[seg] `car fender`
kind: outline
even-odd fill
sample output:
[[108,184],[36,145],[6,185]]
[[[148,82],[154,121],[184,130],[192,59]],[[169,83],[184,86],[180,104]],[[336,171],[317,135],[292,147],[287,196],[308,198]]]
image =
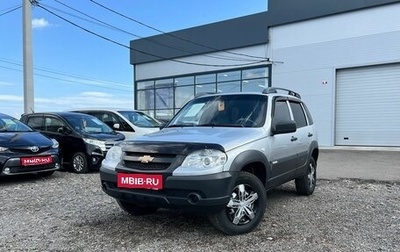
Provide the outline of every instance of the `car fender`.
[[265,185],[268,180],[267,178],[269,178],[271,170],[271,166],[265,154],[260,151],[256,150],[246,150],[235,157],[231,164],[230,171],[230,172],[236,176],[237,176],[239,172],[243,170],[243,168],[252,163],[258,163],[262,164],[262,166],[263,170],[259,170],[261,171],[255,173],[255,174],[262,182]]

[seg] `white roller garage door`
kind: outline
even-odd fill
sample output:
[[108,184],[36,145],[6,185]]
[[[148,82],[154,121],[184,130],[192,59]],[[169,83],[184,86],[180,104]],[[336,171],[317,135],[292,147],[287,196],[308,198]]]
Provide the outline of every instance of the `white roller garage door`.
[[335,144],[336,145],[369,146],[400,146],[400,64],[383,65],[337,70],[336,92]]

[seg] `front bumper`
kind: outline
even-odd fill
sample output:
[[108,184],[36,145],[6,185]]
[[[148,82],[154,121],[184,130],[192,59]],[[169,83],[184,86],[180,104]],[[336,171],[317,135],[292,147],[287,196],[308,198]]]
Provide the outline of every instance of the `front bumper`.
[[8,176],[17,175],[28,174],[45,172],[54,171],[60,170],[61,166],[60,160],[58,155],[50,155],[52,158],[52,163],[42,165],[22,166],[21,167],[21,162],[19,157],[15,158],[10,158],[4,163],[2,167],[0,166],[1,170],[0,171],[0,176]]
[[195,211],[204,212],[209,212],[218,211],[224,208],[231,198],[231,189],[238,173],[224,172],[210,175],[194,176],[173,176],[169,174],[163,174],[164,186],[162,190],[134,189],[117,188],[117,172],[100,167],[100,178],[103,191],[110,196],[119,200],[134,203],[143,206],[154,206],[162,208],[168,208]]

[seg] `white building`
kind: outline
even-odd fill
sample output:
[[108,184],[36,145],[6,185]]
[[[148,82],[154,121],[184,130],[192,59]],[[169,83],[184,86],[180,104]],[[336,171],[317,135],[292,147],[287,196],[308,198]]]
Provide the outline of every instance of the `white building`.
[[300,93],[311,111],[317,126],[320,146],[373,146],[400,147],[400,0],[270,0],[266,12],[137,40],[131,41],[131,63],[134,67],[135,79],[135,107],[159,118],[170,117],[188,100],[195,94],[201,92],[259,91],[268,86],[277,86],[292,89]]

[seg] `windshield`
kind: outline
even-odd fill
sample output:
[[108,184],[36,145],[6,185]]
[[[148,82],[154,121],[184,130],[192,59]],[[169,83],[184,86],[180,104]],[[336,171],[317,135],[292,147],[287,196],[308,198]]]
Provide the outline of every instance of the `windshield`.
[[84,133],[92,134],[107,133],[112,133],[113,131],[111,128],[101,121],[95,117],[82,114],[83,115],[69,115],[65,116],[65,118],[71,125],[74,129]]
[[168,126],[169,127],[200,126],[249,127],[260,127],[264,125],[265,121],[267,105],[267,98],[266,96],[250,94],[240,94],[238,95],[226,95],[206,97],[195,99],[190,102],[176,115]]
[[152,128],[157,127],[157,128],[161,126],[161,123],[155,119],[146,114],[142,112],[136,111],[117,111],[129,121],[133,124],[138,127],[148,128]]
[[5,115],[1,115],[0,113],[0,132],[28,132],[33,131],[31,128],[18,120],[12,117]]

